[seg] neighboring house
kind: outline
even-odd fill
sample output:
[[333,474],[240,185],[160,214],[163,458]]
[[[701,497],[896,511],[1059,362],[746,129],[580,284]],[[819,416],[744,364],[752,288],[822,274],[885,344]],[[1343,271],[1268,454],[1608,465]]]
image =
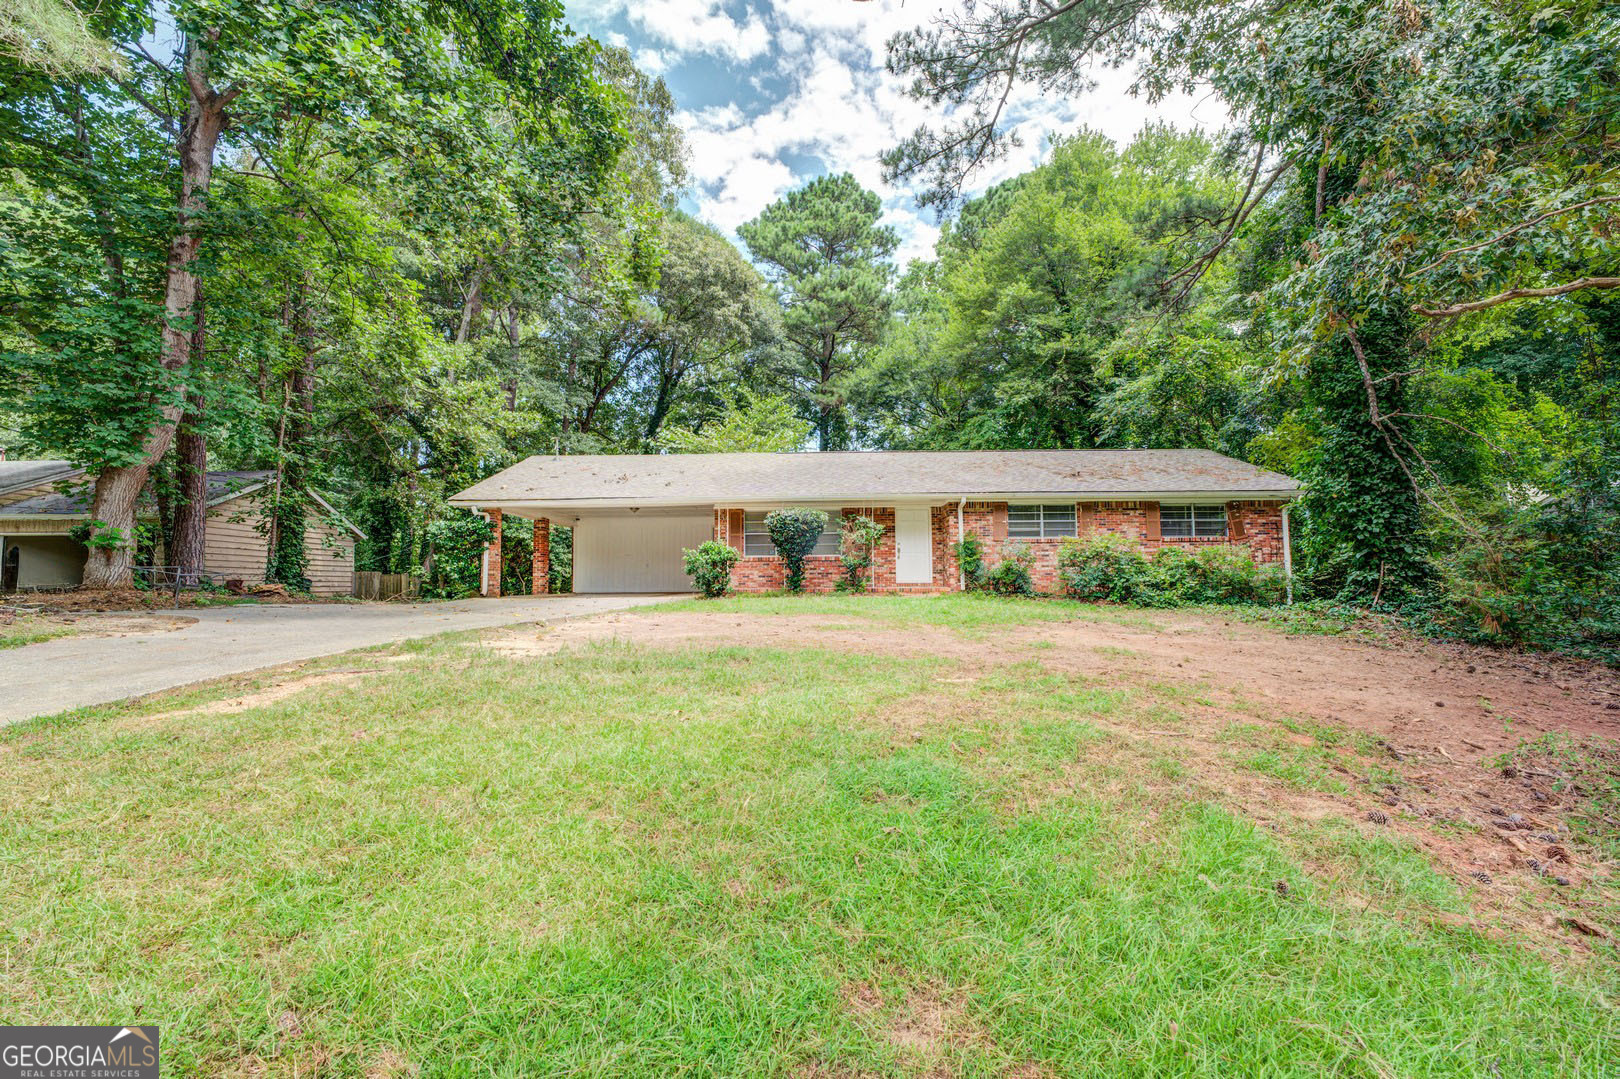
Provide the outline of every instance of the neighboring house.
[[[81,581],[87,548],[72,536],[76,527],[89,520],[91,476],[66,461],[0,461],[0,591],[74,587]],[[208,513],[205,533],[204,572],[217,582],[238,578],[249,584],[262,582],[268,557],[263,521],[274,473],[267,471],[216,471],[207,474]],[[325,516],[308,518],[305,535],[309,579],[315,594],[347,594],[353,592],[354,542],[363,535],[318,494],[309,495]]]
[[[1057,590],[1056,555],[1062,538],[1112,533],[1145,547],[1244,544],[1261,563],[1288,563],[1286,506],[1301,490],[1289,477],[1206,450],[978,451],[974,452],[834,452],[532,457],[453,496],[450,503],[482,512],[502,528],[515,518],[534,522],[534,579],[543,591],[549,561],[549,524],[573,528],[575,592],[652,592],[689,590],[680,552],[714,538],[742,554],[731,578],[738,591],[767,591],[782,588],[785,568],[763,527],[771,509],[798,505],[823,509],[830,519],[806,571],[807,589],[830,592],[839,576],[838,529],[841,516],[858,511],[887,529],[875,555],[875,587],[882,591],[951,591],[963,586],[952,546],[968,531],[984,542],[986,564],[997,564],[1013,544],[1027,544],[1035,556],[1033,575],[1038,589]],[[484,593],[499,595],[499,562],[485,552]]]

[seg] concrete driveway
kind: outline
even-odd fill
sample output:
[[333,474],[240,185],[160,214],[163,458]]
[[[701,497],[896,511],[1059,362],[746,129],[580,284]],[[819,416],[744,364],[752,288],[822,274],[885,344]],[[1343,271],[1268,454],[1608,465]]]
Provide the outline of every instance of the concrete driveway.
[[110,638],[66,638],[0,651],[0,724],[133,697],[215,678],[364,647],[451,631],[560,620],[667,601],[670,595],[560,595],[410,604],[251,605],[170,612],[196,618],[196,623],[174,631]]

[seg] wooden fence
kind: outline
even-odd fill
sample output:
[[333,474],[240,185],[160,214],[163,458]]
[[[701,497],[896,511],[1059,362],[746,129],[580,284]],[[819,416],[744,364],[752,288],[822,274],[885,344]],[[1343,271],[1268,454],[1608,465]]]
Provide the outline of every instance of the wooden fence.
[[364,599],[383,600],[399,597],[414,598],[418,595],[419,583],[417,578],[407,573],[384,573],[373,571],[355,571],[354,593],[357,598]]

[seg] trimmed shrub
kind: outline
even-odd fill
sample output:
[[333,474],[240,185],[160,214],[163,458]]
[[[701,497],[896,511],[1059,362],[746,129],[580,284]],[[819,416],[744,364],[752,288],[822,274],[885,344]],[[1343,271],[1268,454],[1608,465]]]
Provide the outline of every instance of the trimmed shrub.
[[867,574],[873,563],[875,546],[881,539],[885,529],[870,518],[860,514],[850,514],[843,519],[841,530],[841,548],[840,561],[846,576],[836,583],[835,587],[838,592],[861,593],[866,591],[868,583]]
[[952,550],[963,573],[965,587],[969,590],[978,590],[984,587],[987,575],[987,569],[984,562],[982,542],[975,532],[966,532],[962,541],[952,545]]
[[683,555],[685,571],[692,579],[695,586],[706,596],[712,598],[723,596],[729,591],[732,568],[739,559],[739,553],[733,548],[714,540],[708,540],[695,549],[683,549]]
[[1160,547],[1150,558],[1137,546],[1117,536],[1105,535],[1085,540],[1065,540],[1058,555],[1059,581],[1064,593],[1073,598],[1110,601],[1150,607],[1171,607],[1189,604],[1277,604],[1285,590],[1281,572],[1277,567],[1257,565],[1246,547],[1214,544],[1189,549],[1177,546]]
[[786,586],[789,592],[802,593],[804,581],[804,560],[813,549],[828,520],[827,514],[823,511],[801,507],[773,511],[765,516],[765,526],[774,546],[786,564]]
[[1057,560],[1060,589],[1070,597],[1089,600],[1109,600],[1122,603],[1132,603],[1147,574],[1148,562],[1140,548],[1119,536],[1104,534],[1086,540],[1066,539],[1061,543]]
[[1009,547],[1003,560],[987,574],[986,581],[990,590],[997,595],[1008,595],[1031,596],[1034,592],[1031,570],[1034,560],[1034,554],[1026,544],[1017,544]]

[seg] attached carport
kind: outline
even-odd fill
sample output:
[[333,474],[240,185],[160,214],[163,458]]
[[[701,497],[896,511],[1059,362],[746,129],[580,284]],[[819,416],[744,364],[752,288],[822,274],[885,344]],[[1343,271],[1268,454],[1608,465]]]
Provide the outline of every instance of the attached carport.
[[696,547],[713,537],[713,507],[701,505],[628,505],[599,502],[569,504],[508,504],[501,507],[469,506],[497,525],[497,539],[485,553],[481,576],[484,595],[500,595],[500,566],[492,564],[493,552],[500,550],[500,535],[513,528],[532,529],[534,554],[533,577],[536,593],[545,591],[550,565],[550,527],[570,528],[573,542],[573,591],[577,594],[646,594],[690,591],[691,585],[684,568],[683,550]]
[[653,507],[638,509],[604,510],[551,519],[553,523],[573,528],[574,590],[579,593],[649,593],[687,591],[692,588],[683,563],[682,549],[694,548],[713,537],[713,511],[703,507]]

